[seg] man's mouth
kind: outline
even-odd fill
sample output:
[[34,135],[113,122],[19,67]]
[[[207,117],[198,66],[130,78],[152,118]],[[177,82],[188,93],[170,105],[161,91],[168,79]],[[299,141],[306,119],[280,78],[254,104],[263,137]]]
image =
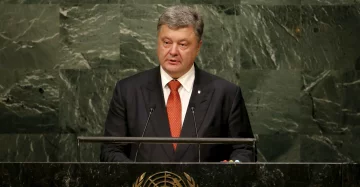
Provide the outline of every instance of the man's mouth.
[[175,64],[179,63],[179,61],[175,59],[168,59],[168,62],[171,64]]

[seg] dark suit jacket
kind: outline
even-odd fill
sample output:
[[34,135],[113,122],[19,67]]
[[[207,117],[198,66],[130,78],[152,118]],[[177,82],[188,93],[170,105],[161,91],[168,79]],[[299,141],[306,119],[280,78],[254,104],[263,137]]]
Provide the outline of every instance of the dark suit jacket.
[[[194,106],[199,137],[228,137],[253,138],[253,135],[247,112],[240,88],[234,84],[201,70],[195,64],[195,79],[192,93],[182,129],[180,137],[196,137],[193,118],[191,111],[190,106]],[[127,136],[140,137],[144,129],[149,113],[151,107],[156,107],[152,115],[146,130],[144,137],[171,137],[161,82],[160,67],[159,67],[140,73],[117,82],[113,95],[105,124],[105,136],[113,136],[122,137]],[[141,144],[137,158],[139,162],[198,162],[198,144],[178,144],[176,152],[173,151],[172,144]],[[224,160],[238,160],[242,162],[253,161],[253,156],[252,147],[247,145],[211,144],[201,144],[201,162],[218,162]],[[139,144],[103,144],[101,148],[100,160],[107,162],[132,162]]]

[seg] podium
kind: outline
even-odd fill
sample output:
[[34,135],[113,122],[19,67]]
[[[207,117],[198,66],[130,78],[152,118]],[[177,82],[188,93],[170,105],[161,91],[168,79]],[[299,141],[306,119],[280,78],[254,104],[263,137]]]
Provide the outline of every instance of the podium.
[[26,186],[47,187],[51,186],[88,187],[98,186],[105,187],[123,187],[156,186],[160,187],[165,186],[179,186],[220,187],[291,187],[330,187],[334,186],[339,187],[356,187],[360,186],[360,168],[358,164],[340,163],[244,163],[237,164],[233,163],[0,163],[0,186],[4,187],[13,186]]
[[[247,144],[251,146],[253,155],[252,156],[252,161],[255,162],[257,161],[256,152],[256,138],[214,138],[210,137],[204,138],[182,137],[181,138],[163,137],[88,137],[78,136],[77,139],[77,153],[78,161],[80,161],[81,156],[80,147],[80,143],[100,143],[98,142],[112,144],[135,143],[138,143],[138,148],[136,154],[136,156],[142,143],[163,144],[175,143],[186,144],[198,144],[198,146],[201,146],[201,144],[239,144],[239,143],[243,144]],[[199,158],[200,163],[200,158],[201,152],[199,147],[198,152]]]
[[[352,163],[280,163],[258,162],[239,163],[235,162],[200,162],[178,163],[164,162],[158,163],[136,162],[121,163],[93,162],[48,162],[26,163],[9,163],[0,163],[0,187],[15,186],[33,186],[40,187],[44,186],[85,187],[99,186],[104,187],[171,187],[175,186],[180,187],[279,187],[311,187],[330,187],[334,186],[339,187],[360,187],[360,165]],[[180,138],[176,139],[170,138],[142,138],[126,137],[122,138],[106,137],[78,137],[78,150],[81,142],[109,142],[113,143],[126,142],[133,142],[170,143],[174,142],[181,143],[234,143],[243,142],[253,144],[253,148],[256,148],[254,139],[248,139]]]

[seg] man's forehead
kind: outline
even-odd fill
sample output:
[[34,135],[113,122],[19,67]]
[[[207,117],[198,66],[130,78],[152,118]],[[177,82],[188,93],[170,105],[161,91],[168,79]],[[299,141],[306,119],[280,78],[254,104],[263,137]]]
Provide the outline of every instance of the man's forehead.
[[168,27],[170,26],[164,25],[162,26],[161,26],[159,34],[164,35],[171,34],[169,35],[176,33],[187,33],[187,36],[191,37],[191,36],[195,35],[195,32],[192,26],[188,26],[173,28]]

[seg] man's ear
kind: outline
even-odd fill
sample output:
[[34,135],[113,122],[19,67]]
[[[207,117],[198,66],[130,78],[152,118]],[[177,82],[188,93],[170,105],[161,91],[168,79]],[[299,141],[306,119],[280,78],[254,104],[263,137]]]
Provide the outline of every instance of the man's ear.
[[199,53],[202,45],[202,40],[200,40],[198,44],[197,53]]

